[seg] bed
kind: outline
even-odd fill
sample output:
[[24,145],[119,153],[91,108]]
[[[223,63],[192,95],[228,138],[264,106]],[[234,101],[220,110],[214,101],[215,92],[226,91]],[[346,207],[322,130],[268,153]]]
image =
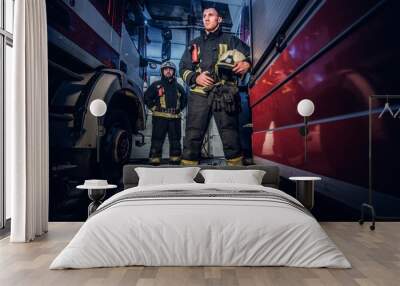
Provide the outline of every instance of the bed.
[[84,224],[72,240],[50,265],[50,269],[110,267],[135,265],[154,266],[277,266],[351,268],[350,264],[343,254],[330,239],[312,215],[295,199],[279,190],[279,168],[272,166],[225,167],[200,166],[202,170],[264,170],[260,185],[249,184],[204,182],[203,175],[199,172],[191,183],[144,185],[138,185],[139,179],[136,169],[140,165],[128,165],[124,167],[123,180],[125,190],[106,200]]

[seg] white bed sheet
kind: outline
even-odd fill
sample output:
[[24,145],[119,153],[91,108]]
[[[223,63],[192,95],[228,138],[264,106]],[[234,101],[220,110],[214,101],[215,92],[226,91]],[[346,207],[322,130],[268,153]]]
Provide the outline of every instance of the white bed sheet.
[[[134,265],[157,266],[279,266],[350,268],[350,263],[332,241],[314,218],[289,205],[255,199],[211,198],[188,198],[181,200],[171,198],[121,202],[102,211],[87,220],[72,240],[50,265],[50,269],[106,267]],[[290,196],[276,189],[261,186],[230,184],[194,184],[187,184],[156,186],[145,186],[128,189],[115,195],[103,203],[101,207],[131,192],[162,190],[201,190],[205,188],[215,188],[223,190],[264,190],[284,196],[293,201],[297,201]]]

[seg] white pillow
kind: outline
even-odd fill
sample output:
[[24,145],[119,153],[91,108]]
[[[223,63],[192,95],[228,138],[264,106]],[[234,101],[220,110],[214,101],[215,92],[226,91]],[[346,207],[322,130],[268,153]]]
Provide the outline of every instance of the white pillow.
[[242,184],[257,185],[261,185],[264,176],[266,172],[262,170],[215,170],[212,169],[208,170],[204,170],[200,171],[205,180],[205,184],[212,183],[227,183]]
[[170,184],[174,184],[195,183],[194,179],[201,168],[197,167],[193,167],[171,168],[154,168],[138,167],[134,169],[138,175],[139,179],[138,186],[159,185]]

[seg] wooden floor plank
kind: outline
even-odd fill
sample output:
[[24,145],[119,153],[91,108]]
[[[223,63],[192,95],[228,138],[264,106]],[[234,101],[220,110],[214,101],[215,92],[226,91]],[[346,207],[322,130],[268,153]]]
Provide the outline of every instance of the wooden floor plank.
[[0,240],[0,285],[4,286],[27,285],[55,285],[59,286],[84,285],[125,285],[148,286],[178,286],[182,285],[207,286],[223,285],[236,286],[297,285],[312,286],[329,285],[364,286],[385,286],[398,285],[398,273],[400,273],[400,223],[396,222],[378,223],[375,231],[370,231],[368,225],[360,226],[354,222],[320,223],[330,237],[343,252],[352,264],[353,269],[316,269],[281,267],[145,267],[141,266],[75,270],[66,270],[50,271],[48,267],[57,254],[63,249],[79,229],[82,223],[50,223],[49,233],[31,243],[10,243],[8,238]]

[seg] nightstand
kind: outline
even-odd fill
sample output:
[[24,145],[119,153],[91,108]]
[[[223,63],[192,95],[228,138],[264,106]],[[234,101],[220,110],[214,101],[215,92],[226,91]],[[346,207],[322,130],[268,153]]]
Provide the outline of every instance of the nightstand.
[[301,176],[297,177],[289,177],[289,179],[296,182],[296,199],[300,201],[306,208],[310,210],[313,208],[314,204],[314,195],[315,181],[321,180],[321,178],[319,177],[312,177]]
[[88,195],[92,202],[89,204],[88,209],[88,218],[101,204],[106,194],[106,190],[111,189],[117,188],[117,186],[108,184],[106,180],[85,180],[85,181],[84,185],[80,185],[75,188],[80,189],[84,189],[88,190]]

